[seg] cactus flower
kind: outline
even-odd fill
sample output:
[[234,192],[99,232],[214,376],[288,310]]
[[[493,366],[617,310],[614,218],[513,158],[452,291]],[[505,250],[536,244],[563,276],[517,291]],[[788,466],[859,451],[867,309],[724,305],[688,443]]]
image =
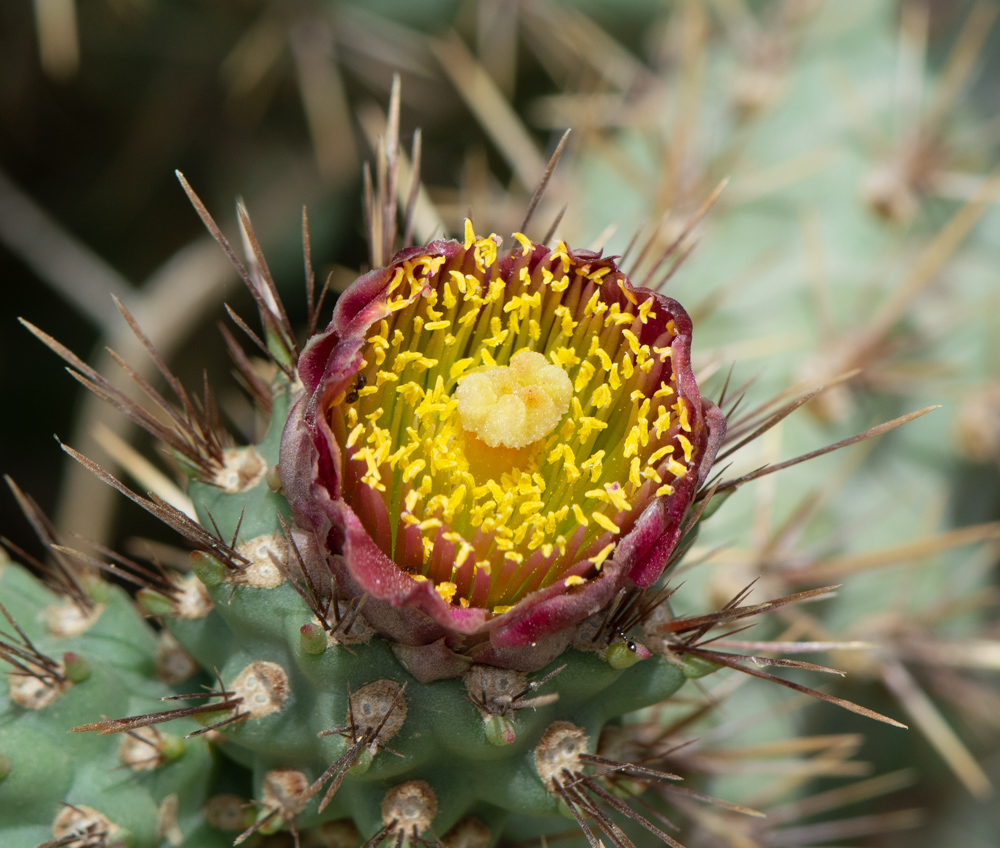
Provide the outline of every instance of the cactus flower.
[[467,222],[464,242],[442,240],[400,251],[387,266],[365,274],[340,296],[330,325],[309,341],[297,365],[303,388],[283,433],[279,474],[298,526],[313,531],[344,597],[365,597],[364,616],[374,627],[399,645],[428,678],[450,674],[441,659],[457,652],[480,662],[528,671],[540,668],[569,645],[580,622],[607,607],[623,587],[650,587],[659,578],[679,540],[682,524],[726,430],[720,409],[700,396],[690,365],[691,320],[675,300],[632,284],[611,257],[558,244],[553,250],[517,234],[515,248],[501,255],[499,236],[478,238]]

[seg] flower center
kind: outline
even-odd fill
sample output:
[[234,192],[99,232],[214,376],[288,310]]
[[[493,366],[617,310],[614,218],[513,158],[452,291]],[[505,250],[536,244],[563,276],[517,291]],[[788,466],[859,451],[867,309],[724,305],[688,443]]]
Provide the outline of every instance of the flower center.
[[398,263],[387,291],[384,312],[367,331],[360,370],[328,407],[328,421],[343,455],[342,494],[384,553],[417,580],[430,580],[441,597],[455,605],[483,607],[499,614],[530,592],[562,580],[568,588],[593,578],[652,498],[669,494],[692,467],[691,401],[680,395],[672,365],[674,321],[649,291],[635,290],[610,259],[579,259],[562,244],[548,252],[518,233],[521,250],[497,258],[498,237],[477,239],[468,227],[463,250],[415,256]]
[[536,351],[522,350],[511,357],[509,366],[493,365],[468,375],[459,385],[455,395],[463,429],[474,434],[489,447],[522,448],[549,434],[569,408],[573,387],[565,371]]

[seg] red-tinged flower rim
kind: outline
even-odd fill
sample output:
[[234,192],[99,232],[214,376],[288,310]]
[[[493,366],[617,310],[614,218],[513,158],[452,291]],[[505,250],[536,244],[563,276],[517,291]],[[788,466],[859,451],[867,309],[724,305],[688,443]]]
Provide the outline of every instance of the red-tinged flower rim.
[[[552,250],[517,235],[518,247],[498,257],[498,237],[477,239],[468,227],[465,242],[443,241],[399,252],[387,266],[360,277],[339,299],[329,328],[311,339],[298,362],[305,393],[295,404],[283,435],[280,465],[282,485],[297,522],[324,542],[342,591],[367,598],[363,614],[383,634],[405,645],[427,645],[444,637],[449,647],[471,650],[479,661],[538,668],[566,647],[577,623],[605,607],[623,586],[649,587],[659,578],[679,539],[681,523],[725,433],[725,422],[717,407],[701,398],[690,367],[691,321],[673,299],[632,285],[611,259],[590,251]],[[507,410],[485,430],[473,422],[516,400],[490,393],[493,380],[524,400],[515,415]]]

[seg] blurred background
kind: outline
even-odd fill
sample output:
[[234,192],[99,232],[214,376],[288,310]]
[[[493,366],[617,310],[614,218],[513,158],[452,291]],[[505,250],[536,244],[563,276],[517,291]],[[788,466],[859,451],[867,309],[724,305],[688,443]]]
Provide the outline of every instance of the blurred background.
[[[762,481],[736,495],[707,527],[684,572],[690,610],[724,602],[758,574],[773,595],[852,578],[838,598],[786,619],[770,636],[867,641],[881,646],[872,659],[847,651],[830,662],[853,672],[837,693],[911,723],[909,735],[744,685],[738,711],[725,706],[737,684],[713,682],[652,723],[703,740],[679,756],[714,794],[771,810],[770,824],[737,825],[723,812],[686,810],[686,845],[997,845],[1000,822],[993,786],[1000,778],[1000,627],[997,611],[997,540],[1000,535],[1000,176],[1000,29],[997,2],[850,0],[153,0],[4,0],[0,13],[0,469],[36,498],[64,531],[128,549],[140,539],[177,542],[64,457],[53,433],[142,488],[170,465],[136,459],[148,445],[72,380],[56,358],[15,322],[24,316],[109,376],[117,367],[103,349],[110,345],[152,379],[154,371],[109,296],[119,295],[189,389],[211,381],[234,439],[252,439],[260,422],[234,379],[217,325],[227,304],[249,317],[251,302],[173,176],[181,170],[234,244],[236,198],[245,202],[294,322],[306,322],[301,209],[307,206],[313,265],[336,293],[368,266],[360,166],[373,158],[394,73],[402,80],[401,144],[408,153],[419,127],[421,188],[414,220],[417,241],[460,232],[463,218],[507,236],[519,226],[550,155],[566,128],[574,130],[527,234],[626,252],[637,283],[663,285],[695,315],[695,360],[708,393],[717,397],[729,369],[754,406],[793,386],[803,391],[861,368],[861,374],[812,403],[735,461],[734,473],[798,455],[925,405],[944,407],[884,439]],[[38,552],[30,529],[6,488],[0,494],[3,532],[15,546]],[[724,178],[730,181],[706,217],[686,225]]]

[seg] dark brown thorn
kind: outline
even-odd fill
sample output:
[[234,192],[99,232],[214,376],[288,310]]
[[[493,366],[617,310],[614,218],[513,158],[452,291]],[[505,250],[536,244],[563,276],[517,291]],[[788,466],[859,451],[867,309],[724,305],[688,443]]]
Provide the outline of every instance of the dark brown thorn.
[[719,409],[723,409],[725,404],[727,392],[729,387],[735,365],[734,361],[730,366],[725,380],[722,387],[717,405]]
[[[67,348],[29,322],[23,319],[19,319],[27,329],[68,364],[70,375],[103,401],[110,404],[132,421],[155,437],[174,448],[182,451],[187,450],[184,440],[179,438],[175,431],[165,426],[133,400],[111,384],[107,379],[81,360]],[[192,457],[193,462],[197,465],[205,461],[197,457]],[[173,415],[174,411],[164,403],[164,408]],[[180,428],[186,432],[191,428],[186,425]]]
[[551,784],[556,795],[567,805],[578,825],[590,844],[591,848],[604,848],[603,843],[598,840],[582,816],[578,809],[578,805],[575,799],[554,777]]
[[286,543],[292,552],[306,586],[303,590],[297,579],[293,579],[286,564],[272,554],[271,559],[280,570],[284,573],[287,580],[299,594],[327,632],[332,629],[326,613],[330,602],[324,604],[324,600],[307,567],[292,533],[284,517],[279,511],[277,515]]
[[114,564],[107,563],[97,558],[71,548],[59,545],[53,545],[53,549],[86,564],[115,576],[135,586],[156,592],[170,599],[176,599],[178,590],[168,582],[163,584],[141,572],[133,573]]
[[583,812],[595,821],[598,826],[613,843],[620,848],[635,848],[634,843],[614,821],[589,798],[576,788],[577,783],[587,781],[583,775],[574,774],[565,769],[563,774],[572,780],[571,784],[563,786],[568,795],[572,795]]
[[[59,594],[66,596],[83,612],[94,609],[94,602],[80,583],[74,569],[58,552],[53,551],[53,561],[56,567],[51,567],[34,557],[4,537],[0,541],[6,547],[38,570],[39,574],[47,578],[51,588]],[[52,551],[56,540],[56,531],[35,500],[23,492],[9,476],[5,475],[5,479],[23,513],[28,520],[42,544]]]
[[236,376],[250,396],[256,408],[266,417],[270,417],[272,409],[272,399],[268,385],[255,371],[251,362],[228,328],[223,323],[219,322],[218,327],[233,361],[236,367]]
[[[242,698],[232,698],[213,704],[204,704],[192,707],[179,708],[158,713],[147,714],[118,719],[103,720],[71,728],[71,732],[96,732],[100,735],[108,735],[167,722],[176,719],[226,710],[236,710],[242,702]],[[199,697],[216,697],[212,695],[203,695]],[[199,733],[208,728],[203,728]]]
[[115,304],[121,313],[133,334],[146,350],[158,370],[184,408],[186,414],[192,421],[196,419],[195,411],[186,392],[180,382],[170,370],[165,361],[150,339],[146,335],[130,312],[116,296],[112,295]]
[[237,325],[264,354],[268,359],[273,361],[274,358],[263,341],[228,304],[223,304],[229,316]]
[[382,219],[382,264],[386,263],[392,255],[397,229],[396,198],[396,187],[399,156],[399,134],[401,99],[401,83],[399,74],[394,72],[391,83],[384,148],[378,159],[384,170],[380,173],[381,179],[378,187]]
[[625,249],[618,259],[618,264],[620,268],[624,269],[624,265],[628,257],[635,246],[645,226],[645,221],[636,229]]
[[397,822],[394,818],[389,824],[384,825],[359,848],[375,848],[381,844],[389,833],[394,832]]
[[782,606],[794,603],[799,603],[831,592],[838,588],[839,584],[795,593],[765,602],[741,607],[736,605],[744,598],[749,587],[741,592],[728,604],[723,609],[713,613],[678,619],[658,626],[658,631],[664,633],[682,633],[714,627],[720,624],[770,612]]
[[621,799],[616,797],[595,782],[588,780],[583,785],[608,805],[623,815],[639,824],[645,829],[672,848],[684,848],[681,844],[651,822]]
[[[640,285],[648,286],[649,282],[662,265],[681,245],[716,202],[729,181],[729,177],[725,177],[716,187],[696,211],[688,220],[681,231],[663,252],[647,273]],[[663,284],[664,280],[658,286]]]
[[294,380],[295,376],[293,369],[288,365],[277,359],[258,335],[252,331],[245,321],[240,317],[226,303],[225,308],[229,316],[237,325],[241,329],[272,363],[282,371],[289,380]]
[[594,778],[617,774],[652,779],[656,781],[669,781],[682,780],[682,776],[672,773],[654,769],[634,763],[623,763],[594,754],[582,753],[579,758],[584,762],[604,767],[603,771],[593,774]]
[[422,131],[418,127],[414,132],[411,149],[411,182],[404,214],[404,233],[402,243],[403,248],[409,247],[412,243],[416,204],[419,195],[420,183],[420,173],[422,154]]
[[234,266],[245,285],[258,303],[259,308],[262,304],[261,295],[257,290],[254,282],[247,269],[223,234],[203,203],[191,187],[182,173],[178,170],[174,172],[197,213],[212,236],[222,248]]
[[381,263],[376,264],[376,257],[375,253],[376,247],[374,227],[374,192],[370,164],[366,162],[362,166],[363,188],[363,209],[368,242],[369,256],[369,263],[372,269],[380,267]]
[[[62,682],[66,679],[59,670],[59,664],[36,648],[31,640],[3,604],[0,602],[0,612],[16,633],[21,641],[20,645],[8,642],[0,643],[5,650],[20,658],[40,667],[55,680]],[[29,669],[25,670],[32,676],[39,676]],[[12,661],[8,656],[8,662]]]
[[[723,460],[738,450],[756,439],[772,428],[790,414],[816,397],[832,388],[842,384],[860,373],[857,368],[841,375],[827,383],[793,400],[770,415],[749,434],[743,437],[736,445],[728,446],[716,457],[715,462]],[[745,426],[735,426],[729,435],[738,437],[750,424],[749,420]]]
[[669,784],[661,784],[660,791],[681,795],[728,810],[741,814],[757,818],[766,818],[767,814],[747,806],[735,804],[685,787]]
[[557,164],[562,154],[572,129],[565,130],[547,164],[529,204],[527,211],[518,231],[525,234],[528,225],[542,197]]
[[213,536],[182,512],[153,495],[148,499],[139,496],[96,463],[68,446],[60,442],[61,449],[72,457],[105,483],[118,491],[131,501],[162,521],[199,549],[211,555],[233,571],[241,569],[246,565],[247,560],[217,537]]
[[302,234],[305,284],[307,307],[307,338],[314,334],[318,318],[318,313],[315,301],[315,276],[311,256],[311,242],[308,224],[307,208],[303,204],[302,215]]
[[857,714],[903,729],[908,729],[908,726],[874,711],[851,702],[793,682],[748,665],[742,665],[742,657],[721,652],[705,650],[700,648],[683,647],[678,650],[684,653],[689,653],[712,662],[779,685],[841,707]]
[[[542,677],[536,680],[529,681],[524,690],[513,697],[511,702],[512,706],[527,695],[532,694],[567,668],[567,664],[563,664]],[[482,697],[485,703],[485,690]]]
[[719,481],[714,481],[710,486],[708,480],[702,487],[702,488],[696,495],[696,499],[697,507],[688,517],[682,530],[681,539],[685,538],[695,527],[712,499],[718,491]]
[[367,592],[353,605],[348,614],[344,619],[344,622],[341,628],[341,632],[346,636],[358,617],[369,596]]
[[[235,549],[244,518],[246,506],[243,505],[232,537],[232,541],[230,543],[230,548]],[[206,514],[208,514],[208,510],[206,506]],[[214,519],[213,521],[213,527],[215,524]]]
[[565,204],[558,213],[540,243],[546,246],[551,241],[568,208],[568,204]]
[[[221,464],[221,451],[218,447],[217,440],[213,440],[211,431],[204,427],[192,408],[189,414],[182,415],[133,368],[113,349],[106,348],[107,352],[130,378],[174,424],[173,429],[160,424],[163,433],[158,437],[171,447],[183,453],[194,461],[203,464],[207,461]],[[209,456],[203,457],[202,452],[207,452]]]
[[186,734],[184,738],[187,739],[211,732],[232,723],[241,721],[249,717],[251,713],[234,710],[230,715],[218,721]]
[[255,833],[279,813],[279,808],[275,807],[269,811],[266,815],[259,819],[252,825],[240,834],[233,842],[233,846],[238,846]]
[[719,484],[718,491],[725,491],[736,488],[746,483],[767,475],[818,457],[873,437],[879,436],[941,407],[938,404],[912,412],[871,428],[861,433],[787,461],[771,465],[766,465],[738,478],[724,481]]
[[[250,220],[249,215],[242,203],[237,203],[237,214],[241,228],[241,233],[251,250],[255,266],[259,273],[260,281],[255,281],[254,296],[259,308],[266,309],[267,314],[261,313],[261,320],[265,327],[270,323],[277,332],[278,337],[293,361],[297,359],[298,353],[294,338],[294,332]],[[266,292],[261,290],[261,281]]]

